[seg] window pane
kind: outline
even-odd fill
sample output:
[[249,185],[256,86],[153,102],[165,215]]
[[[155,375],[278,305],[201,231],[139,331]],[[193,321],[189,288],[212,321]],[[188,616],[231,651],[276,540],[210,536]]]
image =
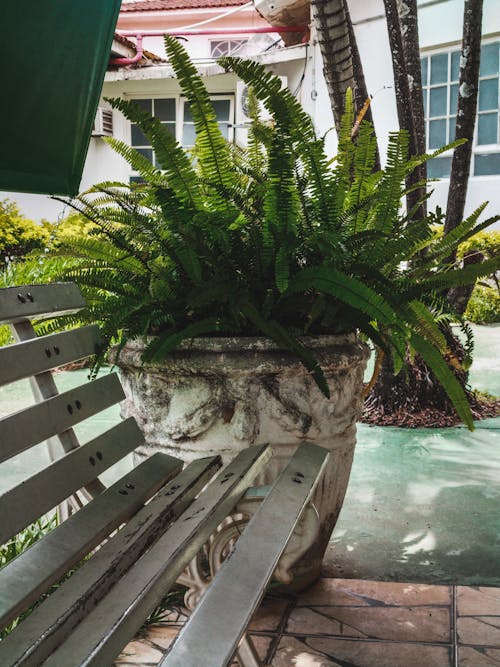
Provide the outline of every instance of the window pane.
[[474,173],[475,176],[487,175],[500,174],[500,153],[492,153],[488,154],[475,154]]
[[452,117],[449,121],[449,140],[448,138],[449,143],[453,142],[455,139],[456,123],[456,119]]
[[227,139],[229,138],[229,124],[227,123],[219,123],[219,127],[224,138]]
[[458,85],[454,84],[450,86],[450,114],[456,115],[457,111],[458,101]]
[[481,51],[480,76],[485,76],[497,74],[499,73],[499,42],[482,46]]
[[423,93],[424,113],[424,117],[428,119],[428,97],[429,89],[423,88]]
[[164,121],[175,121],[175,99],[154,99],[154,114],[159,120]]
[[145,111],[147,111],[151,116],[152,114],[152,100],[150,99],[133,99],[132,101],[139,106]]
[[448,54],[439,54],[431,57],[431,74],[430,83],[433,84],[443,83],[447,82],[448,78]]
[[442,116],[447,115],[447,87],[443,86],[445,87],[433,88],[430,91],[430,117]]
[[184,104],[184,121],[187,122],[192,122],[193,120],[192,114],[190,110],[189,104],[187,102],[185,103]]
[[194,125],[190,123],[186,123],[183,125],[182,144],[184,146],[192,146],[195,144],[196,136]]
[[139,126],[135,124],[131,124],[131,140],[132,146],[146,146],[151,145],[149,141],[145,136]]
[[151,148],[138,148],[137,151],[143,155],[152,163],[153,161],[153,152]]
[[446,138],[446,127],[447,123],[445,119],[441,120],[430,121],[429,126],[429,148],[433,149],[441,147],[447,143]]
[[219,122],[224,121],[229,121],[230,105],[230,100],[211,100],[214,107],[217,119]]
[[426,87],[428,80],[427,82],[428,76],[428,59],[429,58],[425,57],[421,59],[421,65],[422,85]]
[[144,179],[140,176],[131,176],[129,179],[130,184],[141,184],[145,183]]
[[431,178],[448,178],[450,174],[452,158],[450,157],[439,157],[431,160],[427,163],[428,177]]
[[494,113],[492,114],[480,114],[478,118],[478,144],[481,145],[497,143],[498,113]]
[[228,40],[221,40],[219,41],[211,41],[210,45],[211,51],[211,56],[215,58],[222,56],[229,55],[230,51],[230,44]]
[[175,137],[175,127],[176,129],[175,123],[162,123],[163,127],[167,130]]
[[451,74],[450,81],[458,81],[459,79],[460,63],[460,59],[461,51],[454,51],[451,55]]
[[480,81],[479,88],[479,111],[488,110],[498,110],[498,79],[488,79],[486,80]]

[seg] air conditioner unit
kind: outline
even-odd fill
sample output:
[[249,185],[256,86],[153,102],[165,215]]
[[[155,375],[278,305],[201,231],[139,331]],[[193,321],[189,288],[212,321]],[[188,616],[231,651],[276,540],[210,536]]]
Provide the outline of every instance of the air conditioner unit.
[[[248,86],[242,81],[237,81],[236,86],[236,99],[235,122],[236,127],[245,125],[250,123],[250,119],[248,115]],[[272,117],[271,115],[262,102],[259,103],[260,111],[260,117],[263,122],[269,121]],[[281,83],[281,87],[284,88],[287,86],[287,76],[279,76]]]
[[109,136],[113,136],[113,111],[110,109],[106,109],[102,107],[99,107],[95,118],[91,136],[96,137]]

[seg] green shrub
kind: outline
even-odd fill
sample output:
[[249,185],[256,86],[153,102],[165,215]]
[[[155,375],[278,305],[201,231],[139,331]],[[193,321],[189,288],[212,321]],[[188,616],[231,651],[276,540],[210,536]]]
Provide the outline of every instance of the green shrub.
[[[498,272],[494,272],[487,276],[487,281],[476,285],[469,301],[464,317],[471,322],[482,324],[500,322],[500,287],[498,279]],[[500,231],[481,231],[459,246],[457,256],[459,260],[472,253],[479,253],[487,260],[500,257]]]
[[[4,567],[18,556],[24,552],[45,535],[56,527],[57,523],[57,516],[55,513],[47,517],[42,517],[0,547],[0,567]],[[0,632],[0,639],[2,639],[10,633],[18,624],[23,619],[31,612],[32,608],[25,612],[8,626]]]
[[49,241],[49,232],[45,227],[34,222],[21,215],[16,204],[8,200],[0,201],[0,267],[5,267],[8,262],[17,260],[24,257],[34,251],[42,252]]
[[9,326],[7,325],[1,325],[0,328],[0,347],[4,346],[13,342],[13,337]]
[[488,259],[500,256],[500,231],[480,231],[459,246],[457,255],[459,259],[463,259],[464,256],[472,251],[480,252],[486,259]]
[[500,293],[496,287],[484,285],[476,285],[469,301],[465,314],[465,318],[472,322],[480,324],[496,323],[500,322]]

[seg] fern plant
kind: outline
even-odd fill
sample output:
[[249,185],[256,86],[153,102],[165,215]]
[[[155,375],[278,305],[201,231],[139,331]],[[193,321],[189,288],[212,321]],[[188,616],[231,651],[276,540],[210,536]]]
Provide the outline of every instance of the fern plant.
[[[472,418],[464,393],[445,360],[448,350],[435,315],[443,310],[442,292],[450,287],[491,273],[499,258],[462,269],[446,263],[451,250],[493,221],[478,222],[483,206],[446,237],[437,237],[429,220],[413,221],[414,211],[401,211],[406,176],[422,161],[436,155],[408,158],[408,137],[404,131],[390,135],[386,168],[374,173],[376,146],[372,125],[354,119],[352,99],[348,93],[336,160],[328,159],[323,138],[316,135],[312,122],[288,89],[281,89],[281,81],[258,64],[234,58],[221,58],[220,64],[251,86],[249,142],[247,151],[230,145],[222,137],[207,91],[180,42],[166,36],[167,52],[191,111],[196,131],[195,162],[160,123],[132,102],[114,98],[110,104],[139,126],[156,152],[156,167],[136,150],[116,139],[107,140],[143,179],[143,184],[101,183],[69,203],[96,225],[92,237],[70,242],[74,264],[60,276],[80,283],[89,301],[87,310],[75,317],[100,324],[105,346],[148,335],[143,362],[153,362],[165,356],[185,338],[209,335],[265,335],[294,352],[311,373],[326,397],[329,392],[320,365],[300,339],[304,334],[331,334],[357,330],[394,358],[396,372],[401,369],[408,345],[422,356],[445,387],[460,417],[472,428]],[[257,100],[272,113],[273,125],[260,122]]]

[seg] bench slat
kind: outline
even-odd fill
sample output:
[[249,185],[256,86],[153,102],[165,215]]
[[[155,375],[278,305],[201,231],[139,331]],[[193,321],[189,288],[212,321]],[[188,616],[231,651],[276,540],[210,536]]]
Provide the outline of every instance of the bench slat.
[[0,526],[0,545],[18,533],[33,521],[56,506],[136,448],[144,441],[142,433],[134,419],[129,418],[93,439],[85,445],[60,458],[49,466],[0,496],[0,515],[2,519]]
[[[165,454],[155,454],[135,468],[87,505],[69,518],[0,571],[0,626],[6,625],[76,564],[126,520],[137,512],[164,484],[181,470],[182,462]],[[16,631],[0,642],[0,665],[15,664],[16,647],[20,646],[20,635]],[[36,637],[28,632],[35,619],[34,613],[21,624],[29,636],[28,645]],[[29,664],[40,664],[36,661]]]
[[78,311],[86,305],[79,289],[75,283],[53,283],[49,285],[31,285],[0,289],[0,324],[13,322],[32,317],[46,315],[56,315]]
[[62,432],[85,419],[123,400],[125,395],[117,374],[104,375],[93,382],[75,388],[36,404],[0,420],[0,462],[5,460],[54,435]]
[[99,340],[99,329],[97,325],[90,325],[81,328],[48,335],[34,339],[13,344],[0,349],[0,385],[12,382],[76,361],[92,356],[96,353]]
[[[159,539],[130,569],[128,573],[117,582],[108,594],[87,617],[83,619],[65,642],[45,662],[46,667],[92,665],[96,666],[110,665],[125,643],[135,633],[149,613],[155,608],[175,581],[177,577],[208,539],[211,534],[232,509],[256,475],[270,458],[270,448],[266,446],[247,448],[237,456]],[[42,611],[49,608],[50,599],[40,606],[40,614],[47,620],[47,612]],[[60,587],[60,596],[64,597],[64,588],[71,587],[71,580]]]
[[259,603],[290,537],[306,505],[310,500],[315,484],[325,465],[328,455],[327,451],[314,445],[306,444],[300,446],[269,494],[250,521],[229,559],[225,562],[188,622],[179,635],[168,654],[160,663],[159,667],[223,667],[231,661],[239,642]]

